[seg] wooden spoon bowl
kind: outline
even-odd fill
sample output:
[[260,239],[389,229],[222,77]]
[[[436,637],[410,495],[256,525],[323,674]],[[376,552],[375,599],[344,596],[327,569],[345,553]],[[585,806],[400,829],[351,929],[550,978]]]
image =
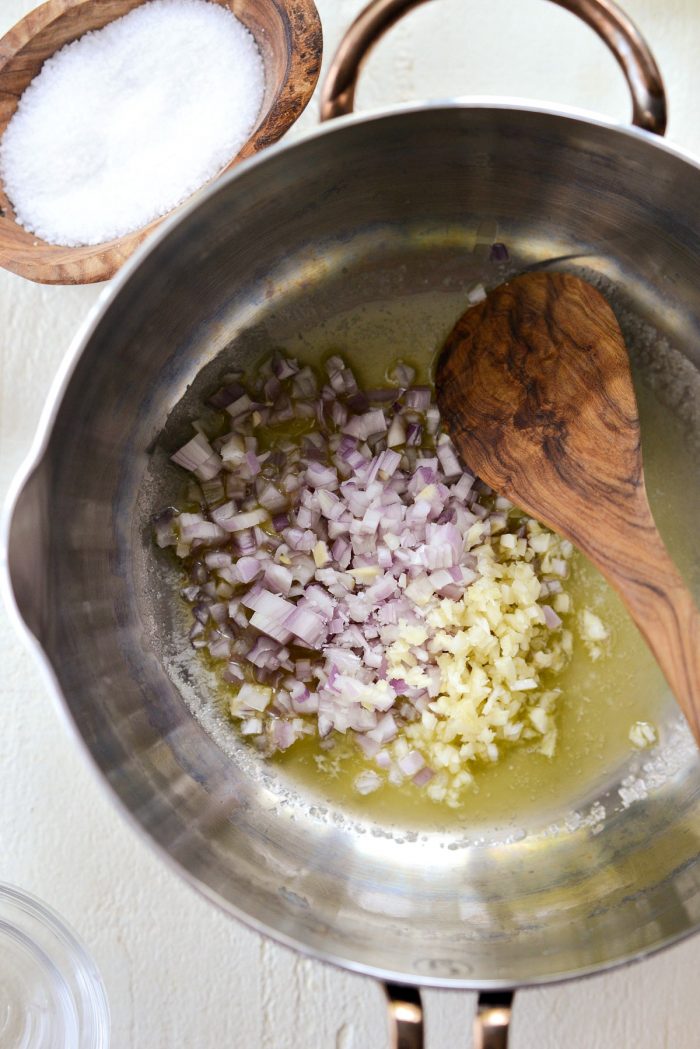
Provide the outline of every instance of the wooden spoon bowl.
[[436,375],[437,398],[446,426],[465,463],[493,488],[527,512],[574,542],[617,590],[657,660],[700,746],[700,612],[664,545],[653,520],[644,482],[638,414],[626,345],[611,306],[594,287],[572,274],[537,272],[524,274],[490,292],[485,300],[458,319],[443,348]]
[[[265,66],[266,88],[258,123],[247,143],[219,175],[278,140],[297,120],[310,99],[318,79],[322,53],[322,30],[314,0],[213,0],[231,9],[254,35]],[[0,41],[0,137],[13,115],[23,92],[45,62],[57,50],[91,30],[97,30],[141,4],[146,0],[49,0],[22,19]],[[63,247],[47,243],[17,224],[12,207],[0,182],[0,266],[36,282],[50,284],[78,284],[108,280],[165,216],[127,235],[102,244],[82,247]]]

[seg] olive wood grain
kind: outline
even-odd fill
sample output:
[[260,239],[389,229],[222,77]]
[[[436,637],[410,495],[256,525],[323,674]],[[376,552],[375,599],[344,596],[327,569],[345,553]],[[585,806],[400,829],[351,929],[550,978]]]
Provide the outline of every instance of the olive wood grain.
[[614,313],[602,295],[588,283],[570,274],[537,272],[525,274],[492,291],[484,301],[461,316],[447,340],[437,367],[437,397],[446,425],[465,462],[488,484],[534,517],[570,539],[587,555],[618,591],[657,660],[690,725],[696,740],[700,744],[700,614],[656,529],[647,498],[643,472],[638,414],[626,347]]
[[[258,123],[247,143],[219,175],[278,140],[295,122],[310,99],[318,79],[322,54],[322,30],[314,0],[213,0],[231,9],[254,35],[264,61],[266,86]],[[22,93],[46,61],[56,50],[91,30],[98,29],[140,5],[146,0],[48,0],[15,25],[0,41],[0,137],[14,114]],[[99,245],[74,248],[50,245],[16,223],[11,203],[0,184],[0,266],[31,280],[51,284],[90,283],[109,279],[163,218],[123,237]]]

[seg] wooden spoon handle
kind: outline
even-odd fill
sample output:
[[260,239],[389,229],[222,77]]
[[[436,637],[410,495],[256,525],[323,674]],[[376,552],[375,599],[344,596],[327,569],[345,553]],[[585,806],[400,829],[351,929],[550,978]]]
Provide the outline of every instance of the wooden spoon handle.
[[700,747],[700,612],[671,558],[648,511],[648,520],[644,527],[632,527],[625,537],[626,557],[615,566],[608,561],[604,570],[622,598],[660,666],[690,726],[696,741]]

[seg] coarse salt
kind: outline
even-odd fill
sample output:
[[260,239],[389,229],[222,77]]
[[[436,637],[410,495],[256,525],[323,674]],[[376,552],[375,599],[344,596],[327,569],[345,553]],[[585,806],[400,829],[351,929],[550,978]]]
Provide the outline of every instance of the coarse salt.
[[119,19],[72,42],[53,55],[25,91],[0,143],[0,175],[19,224],[48,242],[69,246],[98,244],[127,234],[168,212],[214,176],[239,152],[253,129],[261,107],[264,90],[264,66],[253,36],[228,9],[207,0],[150,0]]

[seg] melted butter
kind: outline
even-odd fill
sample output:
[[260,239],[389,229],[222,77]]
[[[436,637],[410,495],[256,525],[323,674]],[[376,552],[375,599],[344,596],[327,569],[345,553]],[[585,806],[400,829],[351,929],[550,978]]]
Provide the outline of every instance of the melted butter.
[[[577,637],[571,664],[557,679],[562,691],[559,703],[557,752],[551,759],[515,746],[495,764],[476,767],[476,786],[465,793],[461,806],[453,810],[429,798],[409,782],[397,787],[387,783],[369,795],[359,796],[353,788],[354,778],[369,765],[352,742],[342,739],[332,751],[322,751],[317,740],[303,740],[273,760],[284,775],[307,796],[368,818],[415,827],[499,825],[551,818],[583,804],[614,778],[630,755],[629,727],[637,720],[650,721],[660,729],[673,707],[662,674],[616,595],[593,566],[581,554],[575,554],[567,587],[577,613],[588,607],[603,619],[611,634],[605,655],[594,663]],[[398,357],[417,368],[417,381],[429,382],[436,355],[455,319],[466,306],[463,293],[428,294],[365,306],[342,315],[285,343],[286,351],[311,364],[339,352],[353,367],[361,384],[368,388],[387,383],[387,370]],[[647,486],[656,521],[678,566],[696,590],[700,589],[700,568],[693,538],[700,513],[700,488],[697,466],[682,427],[640,376],[635,376],[642,428]]]
[[289,775],[326,801],[379,820],[419,826],[454,824],[503,824],[516,815],[520,822],[530,813],[542,817],[579,804],[608,778],[630,752],[629,730],[634,721],[643,720],[658,724],[666,702],[663,677],[616,595],[584,556],[576,554],[567,588],[576,609],[591,608],[603,619],[611,634],[606,653],[593,662],[578,637],[570,665],[555,679],[562,692],[559,702],[557,750],[551,759],[521,746],[511,747],[496,764],[470,765],[476,784],[464,792],[461,806],[452,810],[430,799],[408,781],[397,787],[386,782],[374,793],[360,797],[353,789],[354,778],[368,765],[352,742],[343,740],[333,751],[321,751],[317,740],[304,740],[275,760]]

